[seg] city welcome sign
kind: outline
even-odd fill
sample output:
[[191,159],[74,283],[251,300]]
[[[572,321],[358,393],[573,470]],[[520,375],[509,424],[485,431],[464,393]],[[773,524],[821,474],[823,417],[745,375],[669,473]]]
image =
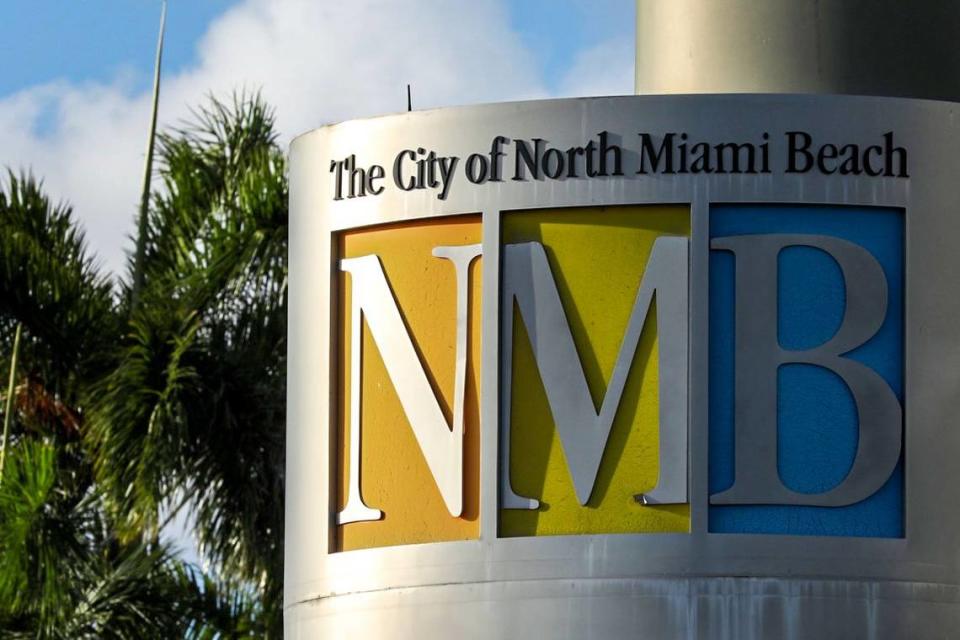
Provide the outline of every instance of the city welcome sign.
[[[713,384],[689,385],[691,206],[645,203],[501,212],[496,289],[485,292],[481,282],[483,220],[475,214],[351,229],[337,235],[337,285],[329,306],[337,311],[335,407],[337,550],[479,537],[480,432],[494,422],[480,420],[481,348],[491,343],[498,352],[498,529],[501,536],[688,531],[688,406],[690,396],[709,398],[711,443],[708,469],[711,531],[902,537],[903,210],[897,207],[710,203],[709,245],[701,248],[714,273],[706,290]],[[467,160],[419,147],[394,153],[389,184],[383,164],[363,165],[355,153],[329,164],[332,201],[378,197],[387,189],[435,191],[437,199],[447,199],[458,178],[467,185],[603,178],[683,174],[752,175],[775,173],[769,132],[757,136],[763,143],[692,141],[687,133],[642,133],[632,158],[616,141],[629,136],[604,130],[582,144],[560,150],[539,136],[528,140],[495,135],[486,153],[469,153]],[[909,156],[891,131],[879,133],[875,144],[827,143],[814,150],[810,133],[789,130],[782,135],[782,175],[808,172],[908,179]],[[499,320],[484,327],[477,312],[485,294],[499,298]]]
[[960,200],[950,178],[960,137],[945,106],[934,102],[846,97],[758,96],[604,98],[507,104],[404,114],[322,128],[294,141],[291,170],[291,327],[287,555],[287,601],[408,588],[524,582],[526,590],[563,576],[800,575],[924,582],[953,575],[938,550],[960,533],[959,519],[939,506],[960,484],[949,455],[959,444],[945,426],[936,361],[955,346],[950,315],[960,304],[937,293],[933,284],[960,265],[960,260],[923,250],[956,237]]

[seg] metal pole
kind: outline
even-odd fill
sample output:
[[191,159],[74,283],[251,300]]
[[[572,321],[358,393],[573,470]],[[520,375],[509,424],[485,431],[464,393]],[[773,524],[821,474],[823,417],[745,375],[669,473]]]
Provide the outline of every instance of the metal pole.
[[937,0],[844,0],[840,1],[796,0],[637,0],[636,94],[731,93],[787,93],[848,94],[921,98],[960,101],[960,47],[956,47],[956,35],[960,30],[960,3]]
[[8,387],[4,413],[3,430],[3,446],[0,452],[0,483],[2,483],[6,456],[9,443],[9,435],[11,418],[13,407],[13,398],[15,382],[15,375],[22,329],[22,323],[18,323],[16,329],[11,359]]
[[163,1],[156,54],[152,101],[151,123],[147,143],[138,226],[132,287],[132,307],[136,306],[144,278],[144,265],[146,245],[147,222],[152,171],[152,165],[156,133],[162,55],[167,4]]

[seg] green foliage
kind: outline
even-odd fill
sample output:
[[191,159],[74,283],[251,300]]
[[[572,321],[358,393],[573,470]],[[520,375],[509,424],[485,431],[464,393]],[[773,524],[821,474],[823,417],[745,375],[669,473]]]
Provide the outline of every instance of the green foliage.
[[81,441],[85,414],[79,402],[89,381],[107,373],[113,359],[111,346],[120,325],[109,281],[98,273],[67,206],[52,206],[35,179],[9,175],[7,190],[0,191],[0,339],[4,375],[8,369],[15,325],[22,322],[25,334],[16,382],[9,454],[0,483],[0,624],[4,637],[57,638],[164,638],[186,624],[173,590],[179,588],[174,571],[176,563],[160,545],[145,546],[140,540],[121,545],[111,534]]
[[231,590],[172,557],[163,545],[149,545],[139,541],[125,545],[112,537],[95,492],[89,490],[81,499],[73,492],[65,491],[57,461],[58,449],[49,443],[26,440],[18,446],[0,484],[0,624],[7,637],[63,639],[104,639],[231,638],[264,637],[258,617],[260,607],[251,591]]
[[22,321],[33,339],[25,342],[26,358],[36,375],[40,376],[52,391],[63,394],[77,387],[78,379],[94,377],[103,372],[108,360],[109,347],[119,330],[110,280],[99,273],[94,260],[87,255],[84,239],[73,218],[71,209],[63,205],[53,206],[43,193],[41,185],[30,176],[18,177],[11,173],[8,178],[9,189],[0,192],[0,326],[3,336],[0,348],[5,358],[9,357],[16,320]]
[[191,593],[191,621],[187,626],[184,637],[188,640],[257,640],[269,636],[271,622],[255,592],[250,586],[228,580],[219,580],[185,566],[180,573],[181,584]]
[[[7,466],[0,481],[0,636],[41,638],[279,638],[282,634],[283,449],[286,353],[287,184],[284,156],[276,141],[272,111],[256,96],[240,95],[230,103],[214,101],[196,113],[193,123],[159,136],[158,152],[163,187],[153,194],[145,231],[142,287],[133,303],[131,273],[125,281],[111,282],[88,255],[69,207],[52,205],[33,178],[9,175],[7,190],[0,189],[0,373],[7,374],[15,325],[23,323],[23,339],[15,387],[12,436]],[[202,551],[215,570],[213,577],[182,563],[159,542],[163,505],[181,504],[194,511]]]
[[153,200],[146,243],[143,287],[129,320],[117,367],[94,388],[90,429],[98,480],[110,497],[113,510],[128,534],[157,531],[160,504],[186,494],[195,512],[202,549],[229,579],[255,583],[278,630],[280,623],[283,503],[283,446],[285,394],[287,191],[284,157],[276,142],[271,112],[257,96],[239,96],[229,105],[214,100],[196,115],[196,124],[159,136],[159,155],[164,188]]
[[0,485],[0,512],[4,516],[0,524],[0,600],[13,615],[24,615],[34,612],[38,614],[60,610],[66,595],[59,577],[72,570],[80,558],[78,538],[82,536],[88,524],[79,513],[56,492],[56,451],[54,447],[41,443],[24,442],[11,458]]
[[92,491],[81,497],[65,489],[70,484],[61,480],[56,447],[47,443],[27,440],[17,446],[0,488],[0,612],[0,620],[13,637],[62,638],[164,638],[170,631],[185,627],[184,613],[169,603],[178,601],[173,561],[162,547],[151,549],[142,544],[122,546],[109,538]]

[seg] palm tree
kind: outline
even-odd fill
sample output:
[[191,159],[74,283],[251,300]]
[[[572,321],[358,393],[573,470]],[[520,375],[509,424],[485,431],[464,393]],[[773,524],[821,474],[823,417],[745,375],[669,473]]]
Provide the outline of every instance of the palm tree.
[[95,385],[89,398],[90,416],[88,438],[95,461],[95,475],[124,539],[159,536],[161,505],[176,500],[194,510],[201,550],[225,580],[250,585],[261,599],[266,629],[261,637],[279,637],[281,630],[284,405],[285,399],[287,191],[285,159],[277,142],[272,112],[257,95],[237,95],[230,104],[214,100],[196,113],[193,122],[159,136],[159,159],[163,188],[153,196],[143,241],[142,282],[134,308],[129,284],[123,290],[123,306],[129,317],[114,368]]
[[[196,114],[195,122],[158,137],[163,187],[152,196],[136,268],[142,279],[134,307],[135,273],[114,287],[87,252],[69,207],[51,204],[34,178],[9,175],[6,191],[0,189],[0,371],[13,373],[5,419],[10,429],[1,446],[7,459],[0,473],[0,628],[7,637],[67,638],[106,637],[268,638],[281,636],[284,399],[285,382],[287,191],[284,157],[276,141],[271,110],[256,96],[240,96],[228,104],[214,100]],[[215,568],[212,576],[183,564],[159,541],[161,506],[173,500],[194,510],[202,552]]]
[[100,507],[100,497],[94,488],[79,493],[57,461],[64,453],[48,442],[28,439],[19,442],[0,486],[0,604],[0,625],[5,637],[56,639],[164,639],[180,637],[192,640],[223,638],[242,640],[265,637],[268,621],[255,593],[243,585],[219,581],[176,559],[164,546],[137,541],[125,544],[114,537]]
[[[6,372],[16,354],[20,360],[6,404],[12,410],[4,417],[10,431],[3,445],[6,462],[0,478],[0,625],[6,637],[57,638],[91,638],[168,637],[169,630],[184,627],[189,617],[184,598],[173,596],[183,591],[177,577],[177,565],[162,545],[147,545],[141,540],[120,541],[112,533],[82,440],[88,413],[82,400],[88,382],[106,374],[111,367],[110,344],[120,325],[111,285],[89,257],[68,206],[52,206],[33,177],[9,175],[7,189],[0,191],[0,348],[7,361],[0,362]],[[21,349],[14,348],[14,334],[22,333]]]

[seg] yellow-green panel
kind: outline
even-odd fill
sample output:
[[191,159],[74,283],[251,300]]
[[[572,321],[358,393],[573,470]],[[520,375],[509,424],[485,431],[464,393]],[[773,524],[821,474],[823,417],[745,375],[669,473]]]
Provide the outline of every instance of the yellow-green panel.
[[[515,536],[642,532],[689,532],[689,505],[647,506],[639,504],[633,497],[655,488],[659,471],[658,440],[658,372],[655,300],[649,311],[624,392],[607,443],[591,498],[586,506],[580,506],[524,325],[516,309],[501,309],[514,314],[510,465],[512,485],[517,493],[542,501],[537,511],[504,509],[500,511],[500,536]],[[601,207],[505,213],[502,222],[502,243],[540,242],[544,245],[596,407],[601,403],[616,360],[638,288],[655,239],[661,236],[690,236],[689,207],[670,205],[664,206]]]

